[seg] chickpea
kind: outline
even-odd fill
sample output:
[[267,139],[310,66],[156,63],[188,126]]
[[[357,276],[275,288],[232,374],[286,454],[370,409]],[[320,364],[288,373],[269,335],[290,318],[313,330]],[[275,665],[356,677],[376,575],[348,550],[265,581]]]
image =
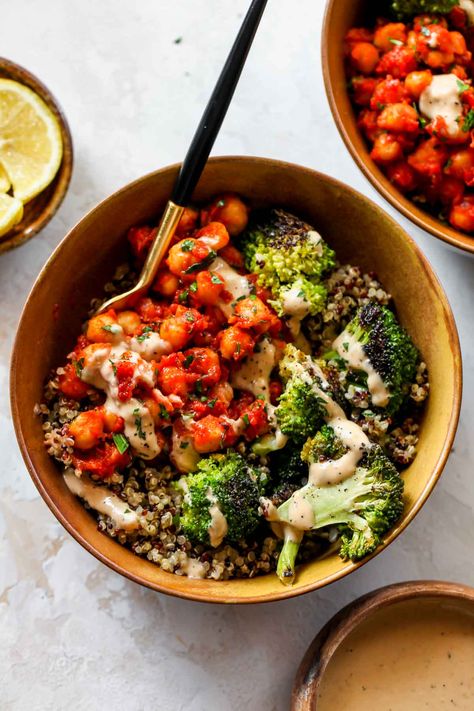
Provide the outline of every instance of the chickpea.
[[196,229],[197,223],[199,218],[199,214],[198,210],[190,207],[186,207],[183,212],[178,224],[176,231],[177,236],[182,236],[191,232]]
[[423,71],[414,71],[409,73],[405,79],[405,86],[406,88],[414,99],[418,100],[421,94],[432,81],[432,73],[428,70]]
[[196,237],[200,243],[204,244],[213,250],[217,251],[225,247],[229,242],[230,237],[225,225],[220,222],[210,222],[196,233]]
[[90,386],[81,380],[76,371],[75,367],[72,363],[68,363],[64,368],[64,372],[59,377],[59,389],[68,397],[77,400],[79,400],[87,396],[88,392]]
[[226,406],[229,406],[234,397],[234,391],[232,387],[228,381],[223,381],[218,383],[209,391],[209,398],[211,399],[216,398]]
[[140,318],[137,313],[133,311],[128,310],[117,313],[117,323],[121,326],[123,330],[126,335],[135,335],[141,332],[142,327],[142,323]]
[[196,288],[195,296],[201,304],[212,306],[216,304],[222,291],[224,290],[225,286],[224,280],[218,273],[206,271],[201,271],[196,276],[197,290]]
[[189,378],[188,374],[180,367],[176,366],[165,366],[160,371],[158,378],[159,388],[167,395],[175,395],[184,399],[186,398],[193,389],[194,385],[195,379]]
[[71,423],[68,428],[69,434],[74,440],[75,447],[82,450],[89,450],[96,446],[99,442],[104,433],[103,418],[100,412],[96,410],[90,410],[79,414]]
[[109,344],[99,343],[94,343],[87,346],[81,351],[80,357],[83,359],[83,368],[94,368],[103,363],[103,361],[107,359],[111,347]]
[[463,55],[467,52],[466,42],[464,36],[459,32],[455,31],[451,31],[449,34],[451,42],[452,51],[457,55]]
[[234,315],[229,318],[229,323],[237,325],[244,329],[251,328],[257,333],[261,334],[269,330],[275,322],[277,318],[260,298],[256,297],[248,297],[237,302],[234,311]]
[[92,343],[113,343],[121,332],[115,312],[112,310],[102,314],[98,315],[91,318],[88,323],[86,332],[86,336]]
[[474,197],[470,196],[466,196],[459,204],[453,206],[449,215],[449,221],[452,226],[464,232],[473,233],[474,231]]
[[381,112],[378,118],[377,123],[378,127],[385,130],[389,130],[395,132],[418,132],[419,128],[418,114],[414,107],[404,103],[394,103],[385,107]]
[[394,45],[393,41],[405,43],[407,37],[406,26],[402,23],[388,23],[376,29],[374,37],[374,45],[383,52],[387,52],[393,49]]
[[122,432],[124,429],[124,419],[120,416],[102,407],[101,412],[105,432]]
[[376,47],[372,44],[368,42],[358,42],[353,47],[350,54],[351,62],[354,68],[362,73],[362,74],[369,75],[373,72],[379,60],[379,53]]
[[197,241],[189,237],[188,239],[182,240],[170,248],[166,262],[171,272],[176,276],[180,276],[196,261],[193,256],[192,251]]
[[445,169],[446,174],[464,181],[466,177],[466,175],[474,173],[474,149],[468,148],[453,152],[450,156],[449,164]]
[[255,340],[248,332],[237,326],[232,326],[221,332],[219,342],[219,347],[222,357],[228,360],[233,360],[237,361],[247,356],[253,352]]
[[387,133],[382,133],[375,139],[373,148],[370,155],[375,162],[380,163],[388,163],[402,158],[403,152],[400,144],[395,137]]
[[191,324],[179,316],[171,316],[163,321],[160,327],[160,337],[171,344],[174,350],[178,350],[184,347],[190,339],[192,331]]
[[201,216],[202,225],[204,225],[211,221],[216,221],[224,224],[231,236],[235,236],[241,233],[247,226],[249,215],[249,211],[246,205],[237,195],[231,193],[227,193],[216,198],[207,209],[202,211]]
[[152,289],[164,296],[170,298],[174,296],[179,286],[179,280],[176,275],[167,270],[163,269],[158,272],[157,277],[153,285]]
[[226,432],[226,428],[222,422],[216,417],[212,415],[208,415],[194,424],[193,429],[193,444],[197,452],[202,453],[206,453],[216,451],[222,448]]

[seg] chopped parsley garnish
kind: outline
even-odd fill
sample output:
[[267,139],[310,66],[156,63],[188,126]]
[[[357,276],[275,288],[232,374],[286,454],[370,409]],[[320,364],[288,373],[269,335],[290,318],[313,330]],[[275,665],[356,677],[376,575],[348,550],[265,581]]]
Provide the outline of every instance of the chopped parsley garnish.
[[389,38],[389,42],[397,46],[402,46],[404,43],[400,40],[393,38]]
[[79,360],[74,361],[73,366],[74,364],[75,371],[77,376],[80,377],[82,373],[84,366],[84,358],[80,358]]
[[170,419],[170,415],[169,413],[164,406],[165,405],[160,405],[160,417],[164,419]]
[[197,282],[196,281],[192,282],[188,289],[193,293],[196,293],[198,288]]
[[121,332],[123,330],[122,329],[119,324],[107,324],[103,326],[102,325],[102,330],[109,332],[113,334],[117,334]]
[[143,330],[141,335],[137,336],[136,339],[137,341],[142,342],[149,337],[149,333],[153,331],[152,327],[148,326],[146,326]]
[[114,433],[112,436],[115,445],[119,453],[122,454],[130,447],[129,443],[127,439],[123,434],[119,433]]
[[195,322],[195,320],[196,320],[194,315],[192,312],[188,311],[185,315],[185,317],[186,321],[191,322]]
[[216,274],[212,274],[211,278],[211,282],[214,284],[218,284],[220,285],[224,283],[220,277]]
[[469,84],[466,83],[459,79],[457,79],[457,85],[459,93],[462,93],[466,91],[471,88]]
[[183,366],[184,368],[188,368],[190,366],[194,359],[194,356],[192,355],[188,355],[183,362]]
[[117,367],[113,360],[109,359],[109,363],[111,364],[112,371],[114,376],[118,375],[117,374]]
[[250,424],[250,422],[248,414],[244,414],[242,417],[242,419],[244,423],[246,426],[247,428]]
[[179,295],[178,298],[178,302],[181,303],[185,303],[187,300],[189,295],[189,291],[188,289],[184,289]]
[[182,241],[181,247],[181,251],[186,252],[191,251],[193,248],[195,244],[194,240],[190,239],[189,239]]
[[421,33],[425,36],[430,38],[431,32],[428,27],[422,27],[421,29]]
[[195,390],[196,394],[201,395],[202,393],[202,381],[200,380],[198,380],[195,385]]
[[217,398],[215,398],[207,402],[208,407],[213,408],[215,405],[217,401]]
[[214,250],[210,250],[207,256],[202,260],[193,264],[185,270],[184,274],[192,274],[197,271],[203,269],[213,262],[217,255],[217,254]]
[[[136,435],[141,439],[146,440],[146,434],[143,430],[142,425],[142,420],[141,416],[136,416],[135,419]],[[133,412],[139,412],[138,408]]]
[[221,208],[225,206],[225,200],[222,200],[222,199],[218,201],[216,206],[219,208]]
[[465,132],[471,131],[474,127],[474,110],[472,109],[471,108],[465,117],[462,126],[462,131]]

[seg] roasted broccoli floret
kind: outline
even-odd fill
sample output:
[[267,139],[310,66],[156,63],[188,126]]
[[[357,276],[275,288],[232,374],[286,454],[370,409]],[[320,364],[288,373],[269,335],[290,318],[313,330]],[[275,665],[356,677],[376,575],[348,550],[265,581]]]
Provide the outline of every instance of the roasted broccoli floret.
[[249,271],[258,275],[259,284],[271,290],[274,298],[272,304],[280,315],[297,316],[302,317],[320,312],[324,307],[327,296],[326,288],[319,283],[322,277],[335,266],[335,253],[311,226],[293,215],[281,209],[260,212],[241,239],[246,266]]
[[184,491],[183,512],[179,523],[185,535],[194,542],[215,546],[219,546],[223,539],[231,543],[236,543],[253,534],[260,522],[259,507],[259,500],[267,480],[266,470],[249,464],[242,456],[232,451],[222,454],[214,454],[200,461],[196,472],[183,477],[179,482],[179,487]]
[[346,453],[347,449],[341,441],[336,435],[333,428],[327,425],[323,425],[318,433],[313,437],[308,439],[303,446],[301,453],[301,460],[310,464],[313,462],[319,462],[331,459],[338,459]]
[[405,19],[420,14],[448,14],[453,8],[459,4],[459,0],[391,0],[391,9],[399,19]]
[[323,381],[321,369],[312,358],[296,348],[292,344],[288,344],[279,367],[281,376],[285,385],[284,391],[280,397],[275,413],[277,420],[282,432],[294,439],[301,441],[315,432],[326,414],[325,402],[323,389],[328,385]]
[[[301,500],[313,512],[311,530],[316,530],[329,526],[336,526],[340,533],[340,554],[342,558],[356,561],[373,552],[381,542],[381,537],[398,519],[403,509],[403,481],[395,468],[378,445],[373,445],[363,456],[353,475],[338,484],[319,486],[309,483],[296,492],[277,509],[278,521],[283,524],[289,524],[282,550],[278,571],[283,582],[291,582],[294,576],[294,564],[298,550],[294,530],[301,532],[294,517],[296,512],[301,509]],[[344,449],[334,441],[335,435],[328,432],[328,427],[315,437],[315,442],[305,444],[305,457],[311,461],[324,462],[325,452],[336,453],[331,458],[337,459],[344,454]]]
[[293,492],[300,488],[306,482],[308,474],[308,468],[301,456],[301,447],[290,440],[284,448],[269,455],[269,464],[271,475],[272,490],[271,499],[272,503],[277,506],[290,497]]
[[[338,346],[338,351],[343,360],[349,360],[349,355],[351,348],[351,338],[346,338],[347,334],[361,344],[371,366],[381,378],[388,393],[388,403],[384,398],[384,393],[378,403],[371,392],[372,404],[385,409],[388,414],[393,414],[401,407],[409,391],[411,383],[415,377],[419,354],[409,335],[397,322],[395,315],[386,307],[374,302],[370,302],[360,308],[356,315],[335,342]],[[353,368],[349,367],[349,371],[354,370],[360,374],[364,368]],[[370,392],[370,379],[367,383]]]

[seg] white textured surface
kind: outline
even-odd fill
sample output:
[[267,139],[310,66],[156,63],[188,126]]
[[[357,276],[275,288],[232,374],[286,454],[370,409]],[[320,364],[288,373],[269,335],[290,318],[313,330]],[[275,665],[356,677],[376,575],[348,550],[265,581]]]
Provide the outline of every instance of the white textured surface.
[[[413,524],[386,552],[348,578],[317,593],[283,603],[238,608],[209,606],[172,599],[137,587],[95,561],[65,533],[38,496],[21,461],[13,433],[7,399],[9,353],[22,303],[44,261],[69,228],[94,204],[120,186],[143,173],[181,159],[246,6],[247,0],[143,0],[133,3],[122,0],[83,0],[79,2],[17,0],[2,4],[2,54],[31,69],[53,90],[68,115],[75,142],[76,160],[71,189],[59,213],[39,237],[14,252],[0,257],[0,394],[0,450],[2,454],[0,518],[0,708],[35,711],[124,709],[128,711],[228,709],[287,710],[292,677],[306,646],[323,623],[346,602],[384,583],[413,578],[441,578],[474,584],[473,554],[474,458],[472,431],[473,351],[472,308],[474,260],[449,250],[401,219],[429,257],[444,284],[456,315],[465,357],[465,400],[456,444],[439,486]],[[300,162],[347,181],[394,214],[362,177],[346,151],[333,124],[324,94],[319,57],[319,39],[323,10],[323,0],[270,0],[255,46],[214,153],[255,154]]]

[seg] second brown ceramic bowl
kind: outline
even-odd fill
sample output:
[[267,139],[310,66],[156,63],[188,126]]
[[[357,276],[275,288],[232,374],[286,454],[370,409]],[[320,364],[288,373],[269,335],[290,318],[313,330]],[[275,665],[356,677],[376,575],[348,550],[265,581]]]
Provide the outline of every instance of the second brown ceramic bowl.
[[347,637],[374,614],[381,610],[403,602],[418,600],[422,602],[435,600],[440,603],[448,603],[452,609],[458,609],[460,614],[474,615],[474,588],[462,584],[440,581],[421,580],[398,583],[381,588],[361,597],[340,610],[318,633],[308,649],[297,672],[293,686],[291,711],[317,711],[320,705],[317,701],[327,667],[337,650]]
[[474,255],[474,237],[458,231],[430,214],[401,193],[389,180],[371,158],[369,149],[364,137],[357,126],[356,117],[349,95],[344,65],[343,48],[344,37],[349,29],[354,26],[371,26],[382,12],[379,3],[368,0],[328,0],[322,34],[322,57],[325,86],[332,112],[340,134],[356,163],[380,194],[402,213],[420,227],[450,245]]
[[24,68],[6,59],[0,57],[0,77],[13,80],[25,85],[36,93],[46,104],[56,117],[60,128],[63,146],[63,156],[57,173],[51,184],[29,202],[25,206],[22,220],[7,233],[0,238],[0,253],[7,251],[24,243],[37,234],[52,218],[61,204],[67,191],[71,177],[73,162],[73,148],[70,130],[64,114],[58,102],[46,86],[35,76]]
[[[170,574],[137,556],[97,530],[96,522],[77,498],[69,492],[55,464],[44,448],[41,420],[33,414],[35,404],[41,401],[43,385],[51,369],[62,363],[74,344],[92,298],[98,295],[126,254],[126,232],[130,226],[157,219],[172,191],[179,166],[171,166],[133,182],[97,206],[74,227],[48,261],[29,296],[20,321],[12,358],[11,391],[13,418],[20,447],[30,473],[43,498],[61,523],[88,551],[115,570],[150,588],[190,599],[214,602],[245,603],[278,600],[314,590],[345,576],[361,565],[342,561],[336,552],[300,567],[293,587],[282,586],[275,574],[244,580],[219,581],[190,579]],[[412,335],[430,370],[431,391],[422,425],[418,457],[405,474],[406,504],[403,516],[386,537],[387,545],[408,525],[428,497],[442,471],[452,444],[459,416],[461,383],[461,360],[457,334],[451,311],[439,282],[417,246],[389,216],[362,195],[323,174],[291,164],[259,158],[229,157],[210,159],[195,194],[196,201],[205,201],[223,191],[239,192],[254,206],[281,205],[314,224],[342,260],[376,273],[393,296],[401,322]]]

